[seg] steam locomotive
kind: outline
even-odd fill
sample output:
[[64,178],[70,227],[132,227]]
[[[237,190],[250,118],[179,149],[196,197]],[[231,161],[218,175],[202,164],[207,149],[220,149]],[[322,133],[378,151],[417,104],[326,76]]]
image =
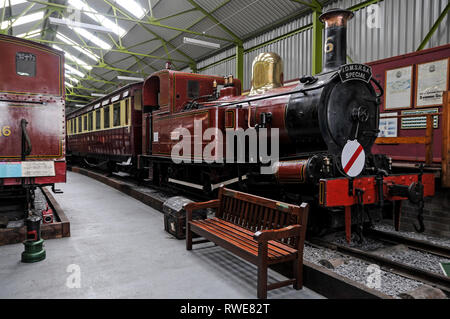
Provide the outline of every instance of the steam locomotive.
[[283,66],[278,54],[264,53],[256,58],[253,64],[252,88],[248,96],[241,95],[241,84],[238,79],[179,72],[167,69],[154,73],[145,81],[119,90],[68,116],[68,145],[72,154],[94,163],[114,162],[113,169],[125,169],[139,175],[143,174],[156,185],[169,184],[211,194],[222,185],[232,185],[253,192],[269,190],[270,196],[293,202],[308,201],[316,205],[316,213],[311,216],[312,223],[320,228],[344,225],[350,241],[352,223],[357,222],[359,234],[368,211],[367,207],[393,202],[396,225],[398,229],[401,201],[407,198],[418,205],[420,226],[418,230],[423,230],[421,215],[424,197],[434,196],[434,174],[392,174],[389,157],[371,154],[371,149],[378,134],[380,98],[384,90],[372,76],[370,67],[360,64],[346,64],[346,26],[354,13],[344,10],[334,9],[322,14],[321,19],[325,24],[325,47],[324,70],[319,75],[302,77],[299,84],[283,86]]

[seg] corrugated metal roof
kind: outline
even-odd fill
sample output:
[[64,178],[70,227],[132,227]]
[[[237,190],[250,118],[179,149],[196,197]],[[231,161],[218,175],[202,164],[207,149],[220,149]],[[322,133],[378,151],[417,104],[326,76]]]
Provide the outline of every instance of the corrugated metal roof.
[[[164,66],[167,54],[161,44],[160,38],[168,42],[167,48],[172,58],[189,62],[189,57],[197,61],[197,66],[204,73],[233,74],[235,69],[233,36],[199,10],[193,10],[194,6],[187,0],[136,0],[148,11],[149,1],[152,6],[153,18],[149,12],[140,24],[118,18],[117,23],[128,32],[121,40],[122,46],[134,52],[165,57],[161,60],[136,56],[150,66],[144,66],[144,71],[149,74]],[[311,30],[306,30],[253,50],[249,50],[311,23],[311,15],[307,6],[291,0],[193,0],[244,42],[245,53],[244,88],[248,89],[252,60],[259,52],[273,51],[281,55],[285,64],[285,79],[294,78],[306,73],[310,73],[311,63]],[[366,23],[370,13],[368,7],[357,11],[348,28],[348,53],[353,61],[366,62],[415,51],[431,27],[450,0],[381,0],[379,4],[382,28],[369,28]],[[143,64],[136,64],[136,57],[117,52],[106,52],[90,49],[98,55],[104,54],[105,61],[114,66],[122,69],[141,70]],[[450,42],[449,18],[446,16],[428,44],[426,48],[444,44]],[[219,50],[184,44],[183,37],[190,37],[221,44]],[[324,10],[334,7],[347,8],[363,2],[365,0],[334,0],[326,2]],[[114,15],[113,9],[106,1],[85,0],[88,4],[99,12]],[[230,40],[226,41],[165,28],[155,25],[148,25],[151,20],[163,24]],[[111,37],[119,44],[117,35],[91,31],[102,40],[114,45]],[[98,74],[114,80],[118,72],[93,68],[92,75]],[[66,47],[66,51],[89,64],[95,63],[74,48]],[[82,43],[70,28],[58,25],[57,29],[77,42]],[[13,34],[24,33],[31,30],[33,23],[13,28]],[[12,15],[17,16],[31,4],[25,3],[12,7]],[[111,85],[89,80],[87,84],[108,89]],[[81,13],[81,23],[97,23],[86,15]],[[177,68],[185,69],[188,63],[176,62]],[[46,7],[35,3],[32,11]],[[187,10],[188,12],[169,18],[167,18]],[[124,9],[121,9],[128,16],[132,15]],[[215,65],[205,69],[210,63]],[[270,30],[275,25],[279,26]]]
[[275,1],[271,0],[250,0],[246,1],[240,0],[234,0],[236,1],[231,1],[212,14],[218,21],[225,25],[232,31],[241,38],[245,38],[251,34],[274,23],[278,23],[290,15],[298,13],[306,8],[304,5],[288,0],[279,0]]

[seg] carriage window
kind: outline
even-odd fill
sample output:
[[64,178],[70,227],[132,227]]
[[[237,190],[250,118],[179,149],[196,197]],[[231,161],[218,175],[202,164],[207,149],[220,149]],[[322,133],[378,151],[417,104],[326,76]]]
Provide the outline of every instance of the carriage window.
[[87,131],[87,115],[84,115],[83,118],[83,130],[86,131]]
[[81,133],[82,131],[82,121],[81,117],[78,117],[78,133]]
[[125,102],[125,125],[129,125],[129,99],[126,99]]
[[113,127],[120,126],[120,103],[115,103],[113,106]]
[[21,76],[35,77],[36,73],[36,57],[34,54],[22,52],[18,52],[17,54],[16,52],[16,73]]
[[95,124],[96,128],[94,129],[99,130],[101,127],[101,112],[100,110],[96,110],[96,126]]
[[200,86],[198,81],[193,81],[189,80],[188,83],[187,92],[188,90],[188,98],[195,98],[199,97]]
[[110,107],[108,106],[104,108],[104,128],[109,128],[110,126]]
[[93,112],[90,112],[88,115],[88,130],[91,131],[93,130]]

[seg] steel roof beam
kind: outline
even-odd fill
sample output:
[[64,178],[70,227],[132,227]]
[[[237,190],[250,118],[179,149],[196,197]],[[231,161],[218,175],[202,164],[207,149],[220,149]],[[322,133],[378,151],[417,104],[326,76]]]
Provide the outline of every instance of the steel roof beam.
[[227,33],[231,36],[233,37],[234,41],[237,45],[242,45],[243,42],[242,39],[224,25],[211,14],[206,10],[199,5],[193,0],[187,0],[188,2],[200,11],[208,18]]
[[[211,14],[230,2],[232,0],[227,0],[212,10],[210,13]],[[204,17],[202,17],[189,26],[188,28],[191,28],[202,21],[207,18],[206,16]],[[121,62],[129,58],[130,57],[126,57],[113,62],[113,64]],[[192,67],[195,67],[196,70],[196,64],[197,65],[196,61],[195,61],[188,64],[189,65]],[[177,35],[173,37],[170,39],[166,41],[169,42],[170,42],[180,36],[181,35]],[[162,47],[162,46],[163,45],[159,46],[150,52],[150,54],[154,52],[155,52]],[[137,63],[132,64],[129,68],[133,68]],[[142,58],[143,59],[138,59],[141,61],[145,60]],[[150,66],[154,69],[156,70],[153,66],[149,65]]]
[[[150,20],[138,20],[126,14],[121,13],[125,16],[117,16],[117,19],[120,20],[149,25],[151,25],[163,28],[174,30],[176,31],[189,33],[199,35],[206,37],[229,42],[233,42],[232,40],[211,35],[201,33],[186,29],[179,28],[166,25],[160,23],[157,18],[155,21]],[[29,2],[56,7],[66,9],[70,6],[58,4],[52,3],[48,3],[44,1],[38,0],[28,0]],[[102,13],[103,16],[112,18],[116,18],[115,16],[107,13]],[[85,13],[90,13],[95,14],[93,12],[86,10],[80,10],[80,12]],[[118,10],[123,11],[113,4],[112,5]],[[97,15],[100,13],[95,13]]]
[[444,9],[438,18],[435,22],[430,30],[422,42],[419,46],[417,50],[418,51],[423,50],[429,41],[432,37],[435,32],[438,28],[442,21],[446,16],[448,13],[450,9],[450,2]]

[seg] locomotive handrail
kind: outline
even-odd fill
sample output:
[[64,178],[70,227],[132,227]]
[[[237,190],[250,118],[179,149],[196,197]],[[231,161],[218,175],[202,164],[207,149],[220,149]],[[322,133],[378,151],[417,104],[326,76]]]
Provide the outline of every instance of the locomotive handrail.
[[[22,153],[21,160],[24,161],[26,156],[30,155],[32,150],[32,146],[30,138],[27,133],[26,129],[28,122],[24,119],[21,120],[22,138]],[[25,146],[26,144],[27,146],[27,147]]]
[[224,107],[248,103],[265,99],[269,99],[287,95],[302,93],[322,88],[328,84],[338,76],[338,73],[337,73],[332,76],[331,76],[329,80],[318,86],[310,87],[312,88],[305,88],[298,90],[285,92],[271,95],[267,96],[262,96],[254,98],[247,99],[239,101],[222,104],[210,105],[207,107],[214,106],[219,106]]

